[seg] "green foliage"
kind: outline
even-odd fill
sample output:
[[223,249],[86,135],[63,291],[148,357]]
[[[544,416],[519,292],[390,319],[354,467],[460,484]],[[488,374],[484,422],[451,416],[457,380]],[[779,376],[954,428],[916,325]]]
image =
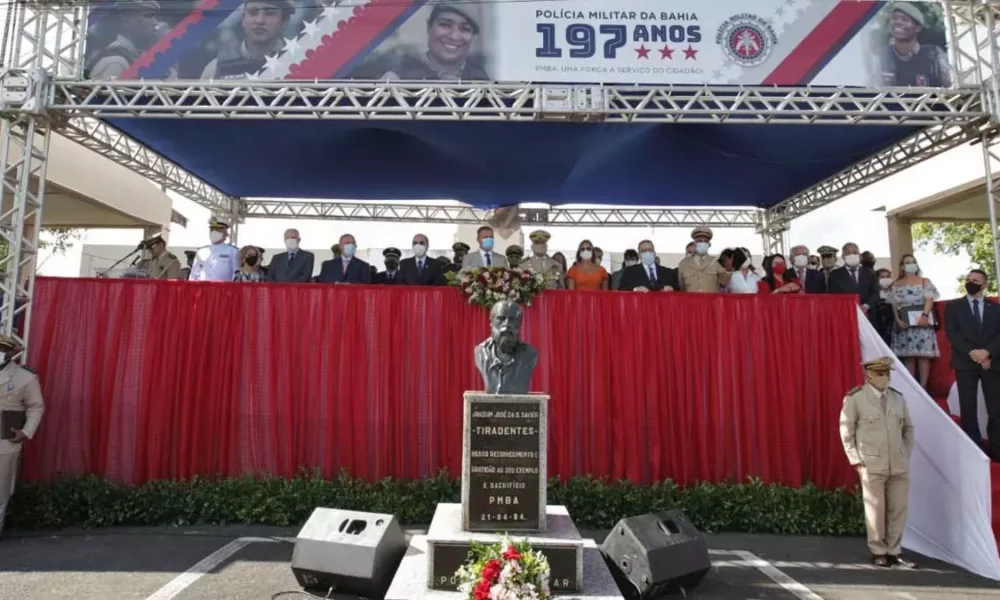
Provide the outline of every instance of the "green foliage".
[[83,237],[84,230],[67,228],[44,228],[41,232],[39,246],[42,248],[51,248],[55,254],[65,254],[66,250],[72,246]]
[[[990,227],[988,223],[918,223],[911,228],[914,241],[920,249],[930,249],[938,253],[955,256],[964,251],[969,255],[972,263],[969,268],[980,268],[989,275],[988,293],[997,293],[997,276]],[[964,281],[965,273],[958,275],[959,281]]]
[[[330,480],[305,472],[294,478],[250,477],[231,479],[196,478],[185,481],[153,481],[134,487],[119,486],[94,476],[72,477],[48,483],[22,485],[14,496],[9,513],[13,526],[26,529],[53,529],[67,527],[142,526],[212,524],[252,524],[290,526],[303,523],[315,507],[322,506],[395,514],[403,524],[428,524],[439,502],[460,502],[460,484],[444,472],[433,478],[415,481],[384,480],[370,483],[343,473]],[[856,491],[824,491],[810,485],[798,489],[765,484],[754,478],[743,484],[701,484],[685,488],[668,481],[646,486],[625,482],[578,478],[563,481],[551,479],[548,492],[549,503],[566,505],[579,527],[589,529],[609,529],[622,517],[677,508],[683,511],[701,530],[811,535],[856,535],[864,532],[862,502]]]

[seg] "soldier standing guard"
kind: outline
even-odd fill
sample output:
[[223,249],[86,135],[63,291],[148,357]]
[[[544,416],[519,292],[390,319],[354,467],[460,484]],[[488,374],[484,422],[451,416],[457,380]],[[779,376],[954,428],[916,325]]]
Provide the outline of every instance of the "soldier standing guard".
[[916,564],[901,557],[902,537],[907,517],[909,484],[908,466],[914,443],[914,430],[905,401],[901,393],[889,386],[890,372],[893,367],[893,358],[883,357],[864,363],[866,384],[853,389],[845,396],[840,417],[840,434],[845,452],[851,464],[859,473],[863,493],[868,544],[874,564],[881,567],[896,565],[906,568],[915,568]]
[[509,268],[517,268],[523,261],[524,251],[522,247],[518,245],[510,245],[505,252]]
[[166,242],[160,234],[143,242],[150,253],[151,257],[145,267],[148,272],[149,279],[182,279],[180,262],[176,256],[166,250]]
[[229,225],[213,217],[209,222],[209,233],[211,244],[198,249],[190,274],[190,280],[203,281],[231,282],[236,272],[241,269],[239,250],[234,246],[225,242],[228,236]]
[[4,357],[3,363],[0,367],[0,532],[2,532],[4,516],[9,500],[13,493],[17,475],[17,469],[22,445],[33,438],[40,424],[45,409],[37,375],[32,370],[10,361],[19,348],[13,339],[5,335],[0,335],[0,350]]
[[466,256],[471,249],[469,245],[463,242],[455,242],[452,247],[454,255],[453,262],[446,266],[444,270],[445,273],[457,273],[461,271],[461,266],[465,256]]
[[547,244],[551,236],[547,231],[541,230],[537,230],[528,235],[532,245],[532,257],[527,260],[527,267],[536,272],[544,275],[550,279],[548,286],[549,289],[558,289],[563,287],[561,266],[556,261],[547,255]]

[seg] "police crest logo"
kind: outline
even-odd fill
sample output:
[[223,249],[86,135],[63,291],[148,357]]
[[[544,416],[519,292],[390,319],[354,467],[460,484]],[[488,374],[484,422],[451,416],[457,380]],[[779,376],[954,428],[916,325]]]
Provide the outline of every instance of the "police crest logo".
[[759,65],[766,61],[777,41],[777,36],[770,22],[758,16],[746,12],[732,17],[722,23],[718,30],[716,37],[716,43],[721,46],[726,56],[735,63],[745,67],[751,67]]

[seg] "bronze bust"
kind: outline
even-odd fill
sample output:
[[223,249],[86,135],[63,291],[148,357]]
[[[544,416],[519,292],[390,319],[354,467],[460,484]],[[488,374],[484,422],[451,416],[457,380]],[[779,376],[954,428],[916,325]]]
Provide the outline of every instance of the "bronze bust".
[[520,340],[520,331],[523,315],[519,305],[510,301],[500,301],[493,306],[490,313],[491,337],[475,347],[475,362],[482,376],[487,394],[528,394],[532,373],[537,365],[538,355],[535,349]]

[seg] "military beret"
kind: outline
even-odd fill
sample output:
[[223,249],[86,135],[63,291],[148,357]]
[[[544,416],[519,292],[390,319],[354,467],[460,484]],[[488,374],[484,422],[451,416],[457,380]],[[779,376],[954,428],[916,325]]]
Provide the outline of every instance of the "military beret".
[[472,249],[469,245],[463,242],[455,242],[452,247],[453,252],[468,252]]
[[541,230],[537,230],[528,235],[531,242],[535,244],[547,244],[551,237],[551,236],[547,231]]
[[506,250],[506,255],[519,255],[523,256],[524,252],[523,248],[518,245],[510,245]]
[[693,229],[691,235],[692,239],[699,237],[707,237],[710,241],[713,236],[712,228],[705,226],[698,226]]
[[826,255],[835,255],[839,252],[837,249],[827,245],[818,247],[817,251],[821,256]]
[[215,217],[212,217],[209,221],[209,230],[228,230],[229,224],[222,221]]
[[400,258],[401,256],[401,251],[398,249],[393,247],[389,247],[383,250],[382,255],[387,258],[391,257]]
[[884,356],[863,363],[863,368],[868,371],[884,373],[888,373],[889,371],[894,369],[894,361],[892,357]]
[[892,12],[900,12],[911,18],[915,23],[921,27],[926,27],[926,21],[923,13],[915,4],[908,2],[895,2],[889,7]]

